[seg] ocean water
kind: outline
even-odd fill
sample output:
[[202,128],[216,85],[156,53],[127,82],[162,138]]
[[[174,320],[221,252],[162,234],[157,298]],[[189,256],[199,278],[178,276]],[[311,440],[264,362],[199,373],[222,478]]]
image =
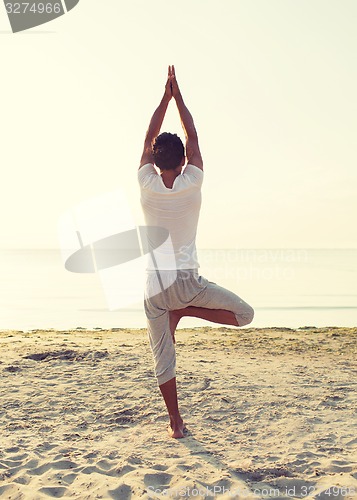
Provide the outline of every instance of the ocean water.
[[[223,249],[219,250],[199,249],[200,273],[208,279],[235,292],[255,309],[255,317],[251,326],[261,327],[270,326],[282,326],[294,328],[304,326],[357,326],[357,249],[258,249]],[[67,271],[64,267],[59,250],[17,250],[0,250],[1,287],[0,292],[0,329],[11,329],[28,330],[40,328],[68,329],[73,328],[103,328],[146,327],[146,321],[141,298],[123,308],[109,311],[105,291],[97,274],[78,274]],[[193,327],[213,324],[194,318],[183,318],[178,327]]]

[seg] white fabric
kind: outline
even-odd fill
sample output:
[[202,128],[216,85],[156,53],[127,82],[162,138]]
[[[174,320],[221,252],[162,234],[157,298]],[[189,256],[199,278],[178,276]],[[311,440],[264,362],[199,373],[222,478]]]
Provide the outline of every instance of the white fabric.
[[[169,311],[180,309],[192,306],[209,309],[223,309],[231,311],[235,316],[239,326],[244,326],[253,321],[254,311],[251,306],[234,293],[199,275],[198,270],[176,270],[177,277],[174,283],[169,287],[165,279],[166,271],[159,271],[165,289],[159,294],[146,293],[144,303],[149,339],[154,359],[155,371],[159,386],[165,383],[176,376],[176,357],[175,348],[170,330]],[[158,288],[157,283],[158,279],[156,273],[148,273],[146,284],[147,293]],[[172,271],[168,271],[169,276]]]
[[[170,237],[160,248],[153,249],[158,269],[194,269],[199,267],[195,242],[199,215],[201,204],[201,188],[203,180],[203,171],[194,165],[188,164],[182,173],[175,178],[174,183],[171,189],[166,187],[161,177],[151,163],[141,167],[138,171],[138,179],[141,191],[141,203],[144,214],[146,226],[158,226],[168,230]],[[152,270],[156,268],[155,264],[149,256],[147,270]]]

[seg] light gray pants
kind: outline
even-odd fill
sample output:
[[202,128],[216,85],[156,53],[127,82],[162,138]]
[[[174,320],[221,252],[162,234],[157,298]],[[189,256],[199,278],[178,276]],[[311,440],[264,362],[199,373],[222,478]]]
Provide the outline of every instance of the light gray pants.
[[176,373],[176,357],[175,348],[169,326],[169,311],[193,306],[211,309],[222,309],[232,311],[235,315],[239,326],[243,326],[252,322],[254,315],[254,309],[234,293],[199,275],[197,269],[171,271],[153,271],[147,273],[144,306],[147,319],[148,334],[154,359],[155,373],[159,386],[173,378]]

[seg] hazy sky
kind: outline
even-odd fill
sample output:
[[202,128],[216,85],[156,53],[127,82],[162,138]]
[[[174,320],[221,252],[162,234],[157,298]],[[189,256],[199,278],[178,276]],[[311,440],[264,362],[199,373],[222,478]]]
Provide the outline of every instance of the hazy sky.
[[[118,188],[127,194],[138,224],[142,221],[136,175],[145,133],[152,113],[162,97],[168,64],[175,64],[178,79],[184,98],[194,117],[198,131],[205,169],[203,199],[197,243],[200,248],[357,248],[356,216],[357,212],[356,92],[357,84],[357,2],[353,0],[183,0],[179,2],[157,1],[81,0],[75,9],[52,22],[25,32],[12,35],[4,7],[0,7],[1,81],[1,144],[0,223],[2,248],[58,248],[57,222],[61,214],[78,203]],[[163,129],[182,134],[174,103],[171,103]]]

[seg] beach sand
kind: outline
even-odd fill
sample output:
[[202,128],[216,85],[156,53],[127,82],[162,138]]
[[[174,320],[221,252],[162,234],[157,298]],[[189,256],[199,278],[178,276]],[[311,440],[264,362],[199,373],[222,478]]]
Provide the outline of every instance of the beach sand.
[[357,342],[357,328],[238,328],[207,327],[203,328],[179,329],[177,333],[177,378],[181,411],[188,429],[187,437],[179,440],[169,438],[166,430],[168,418],[153,372],[152,358],[145,329],[46,331],[4,331],[0,333],[1,362],[0,417],[1,430],[0,451],[0,497],[6,499],[74,498],[79,499],[113,498],[123,500],[141,498],[287,498],[356,499],[357,487]]

